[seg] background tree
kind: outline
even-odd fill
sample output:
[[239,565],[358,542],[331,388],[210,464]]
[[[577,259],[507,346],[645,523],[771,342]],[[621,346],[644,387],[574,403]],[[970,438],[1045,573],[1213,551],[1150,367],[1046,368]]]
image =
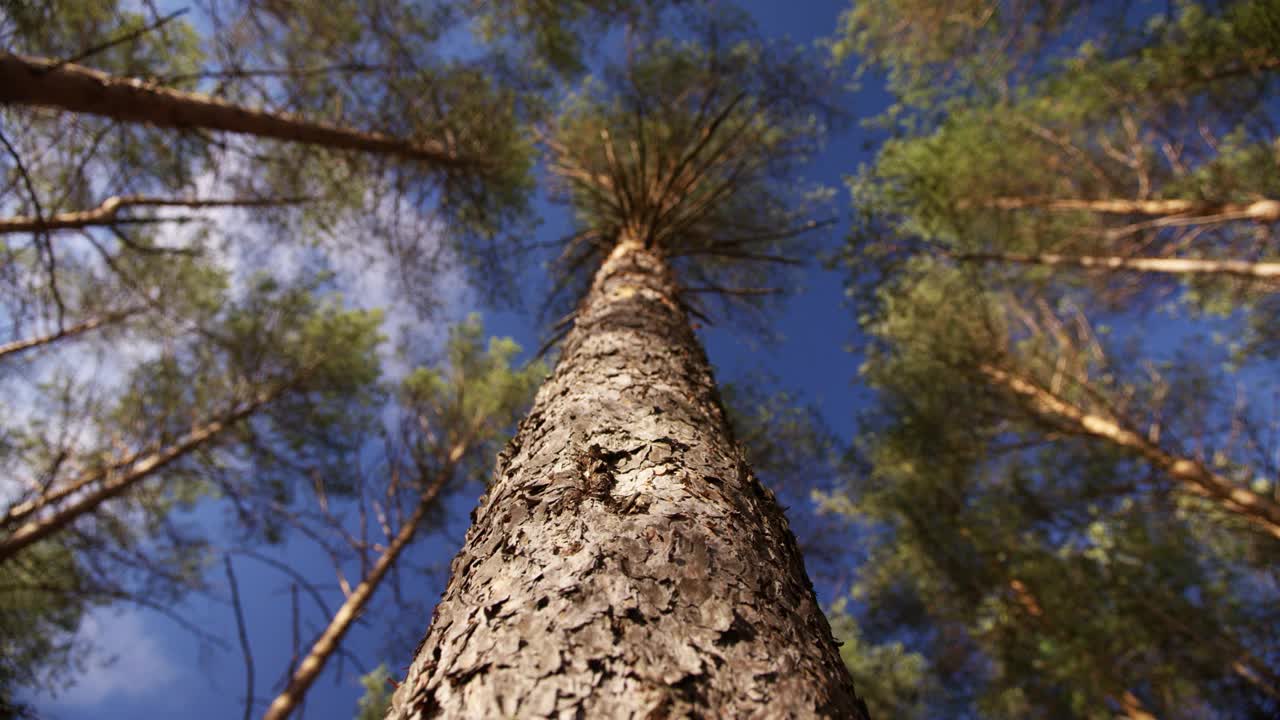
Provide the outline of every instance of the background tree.
[[[357,257],[393,256],[400,271],[396,278],[424,310],[433,306],[433,282],[448,257],[435,247],[442,236],[453,254],[467,248],[469,262],[492,256],[493,247],[480,241],[517,228],[527,196],[530,149],[520,130],[514,92],[496,87],[477,66],[440,56],[435,45],[454,25],[446,4],[399,3],[301,6],[288,13],[256,2],[200,3],[197,19],[181,13],[160,17],[149,8],[127,9],[112,0],[78,1],[17,8],[0,18],[0,34],[7,46],[4,106],[6,134],[4,213],[10,215],[9,230],[29,229],[31,241],[7,243],[6,251],[31,257],[27,266],[43,270],[45,300],[57,305],[57,269],[79,245],[48,233],[82,225],[88,217],[105,228],[98,241],[121,252],[147,250],[151,244],[134,238],[137,227],[176,219],[147,207],[186,206],[185,219],[206,218],[209,205],[248,206],[268,230]],[[406,212],[431,217],[433,233],[402,219]],[[196,26],[216,31],[201,38]]]
[[[993,716],[1143,717],[1264,716],[1275,712],[1275,688],[1269,566],[1275,561],[1275,451],[1265,434],[1275,411],[1262,402],[1270,369],[1262,315],[1277,290],[1268,273],[1276,252],[1274,109],[1267,104],[1275,82],[1275,3],[1245,1],[1210,7],[1188,3],[1133,23],[1107,24],[1108,8],[1086,5],[995,3],[938,11],[927,26],[904,23],[914,6],[893,2],[848,13],[836,50],[864,52],[865,67],[887,70],[899,104],[883,120],[895,135],[850,184],[860,215],[845,259],[869,349],[862,374],[881,400],[863,419],[850,497],[832,497],[831,508],[864,520],[876,541],[848,606],[868,641],[921,653],[936,692],[926,700],[924,714],[973,712]],[[920,707],[890,685],[880,700],[885,708]],[[922,80],[941,69],[950,74],[944,91],[931,93]]]
[[[296,485],[351,454],[364,420],[378,316],[358,313],[326,323],[316,318],[336,309],[284,288],[319,265],[348,274],[365,260],[382,260],[399,290],[425,312],[436,306],[435,279],[462,261],[489,269],[490,286],[502,286],[498,236],[518,236],[530,183],[531,144],[519,124],[540,104],[527,87],[495,83],[490,57],[460,57],[448,37],[485,10],[447,2],[306,3],[288,8],[249,0],[203,2],[164,16],[151,4],[77,1],[0,5],[0,123],[0,182],[0,377],[16,411],[6,417],[0,461],[15,483],[4,522],[16,630],[12,654],[23,666],[5,670],[4,702],[14,686],[61,686],[76,674],[41,675],[76,656],[70,641],[86,612],[104,604],[152,599],[160,610],[187,589],[207,591],[205,529],[187,527],[188,511],[215,493],[229,510],[229,527],[208,533],[251,543],[288,537]],[[627,8],[589,3],[562,17],[557,37],[576,46],[585,29],[604,28]],[[271,280],[250,277],[244,267],[261,263],[263,241],[293,251]],[[66,565],[70,577],[39,583],[24,575],[38,554],[51,579]],[[301,357],[324,352],[335,345],[318,382]],[[328,473],[335,499],[355,489]],[[318,281],[326,290],[344,284],[344,276]]]
[[[1197,494],[1180,493],[1178,483],[1137,453],[1046,416],[1000,385],[988,383],[980,369],[1002,355],[1049,387],[1055,375],[1062,393],[1120,404],[1160,429],[1161,437],[1186,437],[1197,430],[1213,457],[1247,454],[1207,427],[1215,384],[1192,361],[1130,385],[1121,379],[1134,369],[1118,364],[1114,352],[1094,377],[1082,384],[1062,366],[1101,362],[1076,348],[1053,345],[1048,332],[1030,333],[993,303],[985,306],[959,273],[940,271],[897,292],[891,313],[874,327],[885,351],[871,355],[864,377],[881,393],[882,405],[865,419],[860,452],[867,466],[856,473],[855,497],[834,507],[865,522],[884,538],[859,570],[854,597],[866,610],[863,621],[872,637],[890,644],[914,626],[915,647],[928,656],[937,687],[970,688],[950,701],[999,717],[1041,712],[1087,717],[1114,712],[1174,717],[1202,712],[1267,712],[1275,686],[1264,659],[1276,650],[1267,603],[1254,592],[1265,579],[1274,541]],[[1138,409],[1142,390],[1155,386],[1161,402]],[[1000,337],[1021,337],[1012,359]],[[1088,328],[1063,324],[1057,329],[1070,335]],[[976,672],[988,663],[997,663],[991,672]]]
[[130,370],[117,397],[85,398],[75,382],[52,387],[62,413],[9,432],[10,471],[24,479],[6,505],[0,549],[7,582],[2,594],[19,610],[14,625],[38,633],[45,652],[19,656],[24,667],[15,680],[26,686],[67,659],[52,651],[66,644],[41,618],[60,618],[58,628],[71,631],[84,611],[96,604],[123,601],[163,609],[166,602],[202,585],[209,542],[182,517],[198,500],[211,494],[228,500],[228,516],[241,535],[273,540],[281,530],[264,507],[289,501],[304,466],[320,464],[349,445],[380,370],[375,352],[380,321],[378,313],[348,312],[314,297],[307,288],[283,288],[268,279],[259,280],[239,302],[223,305],[218,300],[221,278],[213,276],[192,325]]

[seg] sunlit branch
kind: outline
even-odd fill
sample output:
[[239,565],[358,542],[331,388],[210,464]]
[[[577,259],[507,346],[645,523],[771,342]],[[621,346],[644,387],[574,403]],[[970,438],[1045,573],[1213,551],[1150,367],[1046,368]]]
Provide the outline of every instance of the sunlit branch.
[[95,208],[40,217],[19,216],[0,219],[0,233],[45,232],[57,230],[80,229],[95,226],[111,225],[124,221],[164,222],[169,218],[119,218],[120,211],[133,207],[181,207],[194,209],[224,207],[273,207],[299,204],[308,202],[308,198],[289,198],[197,199],[183,199],[130,195],[110,197]]

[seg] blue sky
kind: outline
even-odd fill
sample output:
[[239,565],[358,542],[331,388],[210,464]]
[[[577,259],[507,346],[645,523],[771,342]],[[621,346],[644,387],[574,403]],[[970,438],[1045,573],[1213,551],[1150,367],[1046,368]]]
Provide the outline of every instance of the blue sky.
[[[242,714],[246,680],[222,566],[210,567],[210,582],[221,591],[217,597],[194,596],[172,610],[203,631],[226,641],[225,646],[204,641],[155,611],[115,608],[95,613],[83,631],[103,648],[106,657],[90,658],[81,684],[56,699],[32,698],[45,716],[67,720],[181,716],[194,719],[238,717]],[[721,381],[732,380],[754,370],[766,370],[785,389],[814,404],[840,438],[852,436],[854,412],[866,398],[855,383],[859,359],[845,349],[858,343],[852,316],[843,303],[842,275],[814,263],[805,269],[799,291],[772,317],[779,341],[768,344],[731,327],[703,329],[703,338]],[[409,658],[387,650],[386,639],[395,632],[396,644],[411,648],[426,630],[431,606],[440,593],[447,568],[465,529],[465,519],[481,491],[474,485],[449,501],[452,521],[444,532],[421,538],[405,557],[409,565],[435,572],[405,571],[401,577],[403,592],[420,600],[423,609],[416,616],[393,619],[386,616],[388,588],[383,587],[365,621],[348,635],[343,647],[367,669],[387,660],[397,676]],[[255,696],[272,698],[290,659],[293,633],[289,579],[276,569],[247,557],[234,558],[255,668]],[[834,251],[843,239],[849,212],[841,178],[870,157],[857,118],[876,115],[889,101],[879,88],[871,86],[851,97],[855,121],[831,137],[825,153],[815,161],[805,177],[837,189],[835,208],[842,221],[822,237],[823,246]],[[755,0],[742,3],[755,17],[764,35],[806,42],[831,34],[848,0],[806,0],[799,2]],[[323,720],[353,717],[360,690],[353,661],[331,662],[309,694],[304,717]],[[328,558],[310,543],[295,538],[274,553],[321,586],[328,610],[342,601]],[[539,347],[544,333],[533,314],[482,308],[489,334],[514,336],[527,350]],[[566,234],[568,223],[564,209],[542,203],[537,207],[544,221],[535,240],[553,240]],[[300,594],[303,651],[328,618],[307,593]],[[456,319],[477,308],[462,294],[455,294],[456,305],[444,313]],[[542,287],[541,267],[527,270],[528,287]],[[439,336],[438,321],[411,329]],[[824,603],[833,600],[830,587],[823,587]],[[808,512],[796,506],[791,514]]]

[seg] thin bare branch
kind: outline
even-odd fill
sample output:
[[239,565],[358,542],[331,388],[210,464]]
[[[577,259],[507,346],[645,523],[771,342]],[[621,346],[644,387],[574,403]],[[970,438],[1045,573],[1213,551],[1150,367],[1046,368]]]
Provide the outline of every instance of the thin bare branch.
[[230,588],[231,599],[237,626],[238,637],[244,661],[246,677],[246,690],[243,720],[251,720],[254,697],[254,665],[237,583],[230,557],[224,556],[225,569]]

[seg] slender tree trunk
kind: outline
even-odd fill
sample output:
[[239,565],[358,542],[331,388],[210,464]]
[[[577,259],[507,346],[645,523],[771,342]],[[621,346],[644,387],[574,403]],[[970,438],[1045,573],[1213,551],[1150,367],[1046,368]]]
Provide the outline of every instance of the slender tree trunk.
[[539,391],[532,410],[497,464],[494,481],[477,509],[463,549],[453,563],[451,579],[404,683],[395,694],[390,718],[463,717],[820,717],[865,718],[780,506],[750,471],[727,425],[708,362],[677,299],[679,290],[661,254],[624,237],[599,270],[566,341],[556,372]]
[[310,121],[289,113],[276,113],[244,107],[207,95],[180,91],[140,80],[117,77],[75,64],[62,64],[49,59],[0,52],[0,103],[31,105],[103,116],[125,122],[142,123],[165,128],[198,128],[322,146],[333,149],[385,154],[420,160],[445,167],[475,167],[483,164],[476,159],[457,156],[441,143],[429,141],[411,141],[381,134]]
[[86,333],[103,326],[116,323],[143,312],[145,308],[127,308],[120,311],[96,316],[64,328],[56,332],[40,336],[0,344],[0,359],[36,348],[49,345],[61,340],[71,338]]
[[1071,256],[1052,254],[986,253],[947,253],[951,257],[960,261],[997,262],[1054,267],[1063,266],[1087,269],[1097,269],[1180,275],[1204,274],[1209,275],[1229,275],[1247,278],[1272,280],[1280,278],[1280,262],[1253,262],[1237,260],[1223,260],[1105,256]]
[[115,224],[120,211],[125,208],[142,206],[157,207],[209,208],[216,207],[270,207],[305,202],[305,199],[194,199],[188,200],[134,195],[136,196],[112,196],[95,208],[56,214],[42,219],[31,216],[18,216],[0,219],[0,233],[41,232],[102,226]]
[[1135,694],[1126,689],[1121,695],[1119,702],[1127,718],[1131,720],[1158,720],[1157,716],[1148,711],[1142,702]]
[[1269,672],[1264,664],[1260,670],[1256,665],[1256,659],[1252,654],[1246,652],[1243,658],[1232,662],[1231,669],[1233,673],[1257,689],[1274,699],[1280,700],[1280,689],[1262,674]]
[[[84,494],[57,508],[48,516],[29,520],[0,541],[0,564],[26,547],[59,531],[81,516],[94,510],[103,503],[122,494],[139,482],[212,440],[227,429],[248,417],[283,394],[291,385],[285,384],[260,393],[251,400],[232,411],[193,429],[171,445],[145,455],[135,456],[127,468],[119,464],[83,477],[71,484],[73,489],[60,491],[56,495],[67,497],[79,490],[84,490]],[[50,503],[45,500],[38,505],[45,506]],[[11,510],[6,519],[13,515]]]
[[1263,495],[1251,491],[1212,471],[1196,460],[1176,456],[1110,418],[1089,413],[1024,378],[991,365],[984,365],[979,369],[991,382],[1012,392],[1028,403],[1037,413],[1071,425],[1076,432],[1105,440],[1142,456],[1173,478],[1184,492],[1212,500],[1224,509],[1244,518],[1275,538],[1280,539],[1280,504]]
[[118,470],[134,463],[155,451],[145,447],[113,460],[107,466],[83,472],[76,478],[62,484],[56,489],[50,489],[31,499],[13,506],[7,510],[5,515],[0,521],[0,529],[6,529],[47,507],[54,505],[94,484],[113,471]]
[[1249,203],[1210,203],[1184,199],[1138,200],[1110,199],[1096,200],[1042,197],[998,197],[961,203],[962,208],[981,207],[1005,210],[1038,209],[1054,211],[1087,211],[1101,214],[1142,215],[1156,217],[1182,215],[1204,216],[1223,219],[1249,219],[1261,222],[1280,222],[1280,200],[1262,199]]
[[401,527],[391,543],[378,559],[367,576],[354,588],[290,679],[286,687],[273,701],[264,715],[264,720],[285,720],[301,703],[307,692],[377,589],[384,577],[395,564],[403,550],[409,545],[439,494],[452,476],[454,466],[466,450],[460,446],[451,451],[447,467],[424,490],[414,511]]

